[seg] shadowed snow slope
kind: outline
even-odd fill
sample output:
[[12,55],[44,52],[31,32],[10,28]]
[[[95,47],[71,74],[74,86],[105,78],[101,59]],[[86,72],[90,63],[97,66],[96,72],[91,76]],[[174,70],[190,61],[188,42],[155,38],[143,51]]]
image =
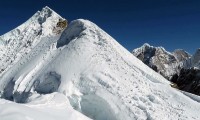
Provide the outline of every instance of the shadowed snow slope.
[[[149,68],[125,49],[110,36],[93,23],[87,20],[78,19],[71,22],[67,28],[62,33],[59,37],[50,32],[50,37],[41,38],[40,42],[46,41],[42,47],[36,47],[31,50],[31,53],[29,53],[15,64],[1,76],[0,83],[1,97],[15,101],[25,103],[23,104],[8,102],[4,99],[0,100],[0,117],[4,120],[16,118],[25,120],[36,119],[56,119],[63,120],[67,119],[72,120],[78,119],[111,120],[172,120],[176,119],[189,120],[199,120],[199,113],[200,104],[196,101],[191,96],[187,96],[169,86],[167,80],[160,75]],[[18,108],[23,110],[19,111],[18,112]],[[32,111],[31,114],[27,111]],[[32,59],[25,59],[28,57]],[[36,44],[39,46],[42,44]]]

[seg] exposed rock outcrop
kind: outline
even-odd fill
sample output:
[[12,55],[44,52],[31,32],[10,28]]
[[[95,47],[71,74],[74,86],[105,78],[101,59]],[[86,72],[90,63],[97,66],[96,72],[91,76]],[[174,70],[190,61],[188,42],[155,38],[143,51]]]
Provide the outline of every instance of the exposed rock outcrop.
[[181,63],[187,59],[190,58],[190,54],[181,49],[178,49],[171,53],[167,51],[162,47],[158,47],[150,46],[150,45],[146,43],[141,47],[136,49],[132,51],[133,55],[134,55],[142,61],[147,65],[157,72],[164,76],[164,77],[168,79],[175,74],[179,72],[182,66],[183,65],[179,63]]
[[200,70],[196,68],[186,69],[182,68],[179,74],[180,75],[176,74],[171,78],[171,80],[172,82],[177,84],[178,88],[178,89],[192,93],[198,95],[200,95]]

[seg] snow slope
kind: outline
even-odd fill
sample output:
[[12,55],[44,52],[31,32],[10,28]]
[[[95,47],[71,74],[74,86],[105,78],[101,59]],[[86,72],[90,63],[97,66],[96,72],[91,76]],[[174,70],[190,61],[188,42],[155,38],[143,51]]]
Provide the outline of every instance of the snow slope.
[[58,13],[52,12],[51,8],[46,7],[39,11],[32,16],[29,20],[20,26],[13,30],[1,36],[0,37],[0,43],[1,41],[0,50],[0,61],[1,59],[0,66],[1,70],[0,71],[0,75],[6,71],[10,68],[20,60],[28,54],[32,54],[29,52],[32,51],[38,44],[43,45],[47,44],[44,42],[49,42],[51,41],[44,41],[50,39],[48,38],[53,37],[55,38],[50,42],[54,41],[58,39],[60,35],[52,33],[52,31],[55,32],[58,28],[56,30],[56,24],[59,20],[60,19],[64,19],[57,14]]
[[[199,102],[169,86],[169,82],[160,75],[151,69],[138,59],[131,54],[111,37],[96,25],[88,20],[79,19],[71,22],[68,27],[64,30],[60,36],[55,34],[51,30],[48,37],[38,38],[39,43],[25,56],[20,58],[13,66],[1,75],[0,82],[1,99],[0,102],[0,116],[1,120],[6,120],[15,118],[28,120],[33,119],[58,119],[60,120],[69,119],[73,120],[78,119],[84,120],[90,118],[96,120],[173,120],[177,119],[186,120],[196,120],[200,119],[199,115],[199,111],[200,106]],[[19,104],[7,101],[3,99],[11,100],[24,104]],[[49,9],[53,14],[56,13]],[[194,98],[199,99],[196,95]],[[49,19],[53,17],[51,15]],[[16,109],[22,109],[19,111]]]
[[0,119],[3,120],[65,120],[67,117],[67,120],[90,120],[90,119],[78,112],[74,110],[73,109],[70,105],[69,101],[68,100],[64,95],[56,93],[53,93],[53,94],[42,96],[41,97],[34,100],[34,102],[31,102],[27,104],[19,104],[7,101],[3,99],[0,99]]

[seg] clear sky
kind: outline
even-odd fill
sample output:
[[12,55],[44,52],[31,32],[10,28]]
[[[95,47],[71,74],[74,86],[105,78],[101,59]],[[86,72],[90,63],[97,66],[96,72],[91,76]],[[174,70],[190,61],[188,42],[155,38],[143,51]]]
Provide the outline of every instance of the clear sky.
[[178,48],[182,48],[192,54],[194,53],[197,48],[200,48],[200,0],[2,0],[0,3],[0,35],[5,33],[16,27],[24,22],[33,15],[36,11],[41,10],[44,6],[48,6],[65,18],[69,21],[80,18],[87,19],[95,23],[103,29],[109,34],[113,37],[121,44],[130,51],[135,48],[140,46],[144,43],[148,43],[155,46],[163,46],[166,50],[171,51]]

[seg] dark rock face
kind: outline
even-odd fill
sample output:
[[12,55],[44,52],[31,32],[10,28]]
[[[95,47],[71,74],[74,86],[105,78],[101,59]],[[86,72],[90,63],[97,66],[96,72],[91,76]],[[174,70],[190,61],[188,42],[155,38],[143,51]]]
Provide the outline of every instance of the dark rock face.
[[140,51],[142,52],[138,54],[137,57],[146,64],[149,64],[150,63],[150,59],[155,55],[156,49],[156,48],[151,47],[147,45],[144,45],[144,50]]
[[172,82],[177,84],[178,88],[181,90],[185,91],[198,95],[200,95],[200,69],[192,68],[188,69],[181,69],[180,73],[178,74],[180,75],[176,74],[171,78],[171,80]]
[[151,65],[150,68],[151,68],[156,72],[158,72],[158,69],[156,65]]
[[191,57],[191,55],[185,51],[181,49],[175,49],[177,50],[173,50],[175,51],[171,53],[176,57],[177,61],[182,62],[180,61],[185,61],[187,59]]
[[193,56],[181,49],[177,49],[173,52],[171,53],[165,50],[164,48],[151,46],[149,44],[145,44],[141,47],[136,49],[131,52],[138,58],[155,71],[159,73],[167,79],[174,83],[173,85],[172,83],[172,87],[198,95],[200,95],[200,49],[197,49],[197,50]]
[[189,66],[194,66],[200,68],[200,47],[199,50],[198,48],[193,56],[192,55],[191,61],[191,65]]
[[159,73],[167,79],[171,78],[174,74],[178,73],[182,67],[179,63],[180,63],[186,60],[191,57],[190,54],[185,51],[181,49],[178,49],[171,53],[167,51],[162,47],[158,47],[150,46],[149,44],[145,43],[144,45],[139,48],[134,49],[132,52],[134,56],[135,56],[151,68],[155,71]]

